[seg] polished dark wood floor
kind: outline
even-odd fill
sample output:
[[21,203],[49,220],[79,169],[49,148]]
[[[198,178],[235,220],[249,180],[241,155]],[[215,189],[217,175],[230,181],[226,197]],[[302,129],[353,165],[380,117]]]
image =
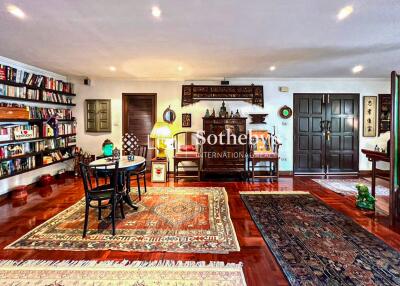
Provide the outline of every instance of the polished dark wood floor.
[[208,261],[243,262],[245,275],[248,285],[284,285],[288,284],[279,266],[263,240],[257,228],[240,198],[239,191],[287,191],[291,190],[304,191],[309,191],[328,205],[350,217],[359,224],[382,239],[394,248],[400,250],[400,227],[390,227],[387,218],[370,212],[363,212],[355,208],[354,198],[341,196],[320,186],[309,178],[302,177],[294,178],[281,178],[279,182],[252,183],[238,182],[183,182],[175,183],[171,181],[164,184],[153,184],[157,186],[224,186],[228,192],[231,217],[234,224],[241,248],[241,252],[236,252],[225,255],[209,254],[192,254],[123,252],[115,251],[70,251],[16,250],[3,250],[4,247],[51,217],[75,203],[83,197],[83,189],[80,180],[69,179],[66,184],[56,186],[52,188],[38,188],[29,195],[27,203],[23,205],[8,198],[0,207],[0,259],[37,259],[58,260],[62,259],[83,260],[120,260],[124,259],[133,260],[183,260]]

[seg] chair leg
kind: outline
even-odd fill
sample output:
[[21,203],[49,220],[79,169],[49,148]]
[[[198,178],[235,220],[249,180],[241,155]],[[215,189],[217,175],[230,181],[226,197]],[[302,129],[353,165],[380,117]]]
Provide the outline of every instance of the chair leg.
[[200,160],[198,163],[198,176],[197,180],[200,181]]
[[111,203],[112,209],[111,213],[112,225],[112,235],[114,236],[116,231],[115,230],[115,217],[116,205],[117,203],[116,198],[113,198],[112,201],[112,205]]
[[254,167],[254,161],[252,161],[252,181],[254,184],[254,178],[255,174]]
[[102,209],[100,208],[101,204],[101,200],[98,200],[98,208],[99,206],[98,211],[98,220],[102,220],[102,215],[101,212],[102,214]]
[[139,174],[135,176],[138,178],[136,178],[137,182],[137,187],[138,191],[139,201],[141,200],[141,194],[140,185],[140,181]]
[[85,214],[84,226],[83,233],[83,238],[87,237],[86,236],[88,224],[89,214],[89,201],[86,201]]
[[144,186],[144,190],[146,191],[144,191],[146,194],[147,190],[146,177],[146,173],[143,174]]
[[123,202],[122,198],[119,202],[121,215],[122,219],[126,218],[125,217],[123,203]]

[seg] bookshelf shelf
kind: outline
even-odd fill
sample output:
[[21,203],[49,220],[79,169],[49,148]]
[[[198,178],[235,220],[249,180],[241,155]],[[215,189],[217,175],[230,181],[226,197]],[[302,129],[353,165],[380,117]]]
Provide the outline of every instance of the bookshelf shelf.
[[76,104],[70,103],[53,102],[49,101],[32,99],[23,98],[19,97],[3,96],[0,95],[0,100],[14,101],[25,102],[30,102],[46,104],[51,105],[70,106],[76,106]]
[[15,173],[0,177],[0,181],[1,180],[8,178],[25,173],[29,172],[46,167],[50,166],[54,164],[61,163],[75,158],[75,156],[73,156],[69,158],[65,158],[61,160],[50,163],[51,164],[40,165],[33,168],[16,172]]
[[67,96],[69,96],[73,97],[77,95],[73,93],[71,93],[55,90],[49,89],[26,84],[7,80],[0,80],[0,84],[8,85],[12,86],[21,87],[25,87],[28,89],[39,90],[44,91],[51,92]]
[[[7,135],[16,130],[36,130],[34,134],[39,137],[16,140],[0,141],[1,152],[2,158],[0,158],[0,180],[1,180],[67,161],[75,158],[74,153],[76,146],[75,140],[68,139],[77,133],[66,134],[55,136],[42,136],[45,134],[49,134],[46,128],[59,128],[60,132],[70,132],[75,130],[68,125],[54,127],[53,122],[47,124],[41,124],[49,120],[44,118],[25,119],[11,118],[2,118],[0,121],[0,126]],[[72,123],[76,121],[69,108],[77,105],[70,101],[77,95],[69,91],[73,91],[72,84],[42,75],[37,75],[20,70],[7,66],[0,65],[0,102],[5,103],[2,108],[8,111],[14,106],[20,105],[29,106],[29,112],[30,116],[35,117],[50,116],[59,113],[63,116],[72,119],[56,119],[60,123]],[[14,156],[10,156],[14,147],[9,145],[23,144],[20,148],[22,152],[30,152]],[[51,156],[53,160],[60,159],[46,165],[47,160],[46,156]],[[46,142],[47,138],[54,141]],[[15,170],[24,168],[24,170],[17,171]],[[61,158],[65,156],[70,156],[67,158]],[[10,138],[6,136],[4,139]],[[26,96],[26,98],[19,96]],[[70,126],[77,126],[73,124]]]

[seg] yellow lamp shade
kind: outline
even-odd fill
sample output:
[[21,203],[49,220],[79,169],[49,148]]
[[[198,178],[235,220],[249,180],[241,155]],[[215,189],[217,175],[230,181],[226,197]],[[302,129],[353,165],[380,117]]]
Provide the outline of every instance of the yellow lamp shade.
[[167,122],[163,122],[159,121],[161,122],[156,122],[150,134],[150,138],[157,139],[167,139],[172,137],[172,132],[168,123]]

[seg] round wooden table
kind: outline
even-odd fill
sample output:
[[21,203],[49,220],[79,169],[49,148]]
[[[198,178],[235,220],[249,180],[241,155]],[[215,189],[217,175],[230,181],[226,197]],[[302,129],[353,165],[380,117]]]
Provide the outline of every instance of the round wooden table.
[[[127,156],[121,156],[119,163],[118,169],[120,173],[120,185],[121,189],[125,189],[126,191],[123,197],[124,202],[126,203],[135,210],[138,208],[132,201],[129,194],[130,192],[130,186],[126,186],[127,180],[124,179],[128,173],[136,169],[141,167],[145,164],[146,160],[143,156],[135,156],[133,161],[128,160]],[[108,164],[113,162],[110,156],[109,158],[104,158],[93,161],[88,166],[92,166]],[[107,167],[107,170],[111,170],[115,167],[111,165]],[[102,167],[99,167],[98,170],[102,169]]]

